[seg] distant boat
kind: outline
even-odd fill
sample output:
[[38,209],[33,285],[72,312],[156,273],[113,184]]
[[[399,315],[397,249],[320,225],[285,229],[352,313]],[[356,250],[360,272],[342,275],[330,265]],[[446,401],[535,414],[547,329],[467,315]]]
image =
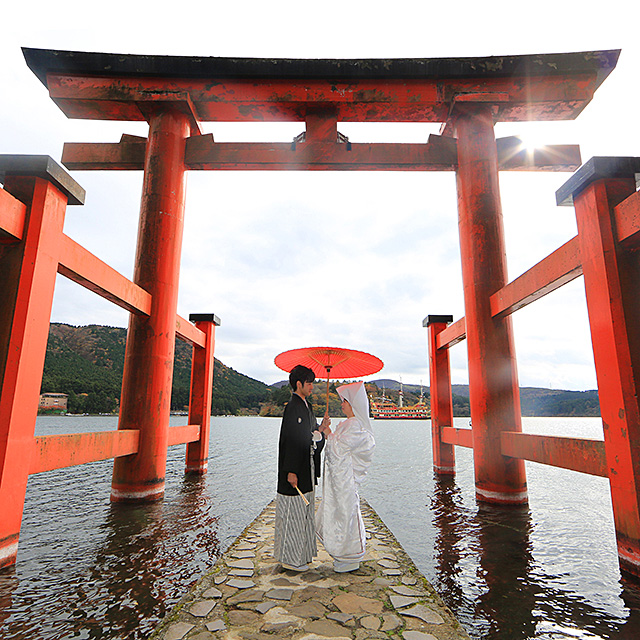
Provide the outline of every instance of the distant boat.
[[431,415],[430,407],[424,402],[422,389],[419,400],[416,404],[409,406],[403,406],[403,401],[402,382],[399,397],[399,404],[395,404],[392,400],[386,397],[383,389],[382,397],[370,398],[371,417],[375,419],[418,419],[423,420],[430,419]]

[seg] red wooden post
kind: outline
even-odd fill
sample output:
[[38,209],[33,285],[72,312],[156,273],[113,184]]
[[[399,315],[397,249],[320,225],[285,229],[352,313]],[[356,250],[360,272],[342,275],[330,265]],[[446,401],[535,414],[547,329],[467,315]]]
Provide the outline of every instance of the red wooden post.
[[0,310],[0,379],[2,383],[2,394],[0,400],[0,567],[15,564],[30,461],[34,446],[34,434],[58,261],[58,255],[67,202],[81,203],[85,192],[62,169],[46,156],[0,157],[0,171],[5,174],[4,189],[27,206],[26,215],[21,241],[0,245],[0,280],[2,287]]
[[501,455],[500,435],[502,431],[521,431],[519,392],[511,318],[492,318],[490,296],[507,284],[506,258],[498,177],[497,153],[491,105],[471,104],[458,106],[456,128],[458,140],[458,161],[457,180],[459,227],[467,334],[471,414],[473,431],[476,496],[479,501],[508,504],[527,503],[527,494],[524,461]]
[[151,115],[146,154],[134,282],[153,296],[149,318],[131,314],[125,356],[120,414],[118,429],[140,429],[140,440],[138,454],[116,459],[114,464],[111,501],[152,501],[162,498],[164,491],[174,353],[179,273],[182,239],[186,181],[184,159],[185,141],[190,133],[189,116],[166,105]]
[[187,444],[186,457],[186,473],[206,474],[208,463],[209,440],[214,364],[215,327],[220,325],[220,320],[213,314],[191,314],[188,319],[195,323],[197,328],[204,332],[206,343],[204,348],[194,345],[192,363],[189,414],[188,424],[200,426],[200,437],[198,441]]
[[439,475],[455,475],[455,450],[453,445],[442,442],[441,437],[442,427],[454,427],[449,354],[449,348],[437,349],[437,336],[453,320],[453,316],[445,316],[429,315],[423,322],[423,326],[428,328],[431,409],[432,449],[434,472]]
[[604,434],[606,456],[616,531],[618,553],[621,569],[640,577],[640,298],[638,294],[640,271],[637,250],[628,250],[617,241],[613,208],[635,192],[635,174],[640,172],[640,158],[591,158],[558,192],[570,190],[574,202],[586,294]]

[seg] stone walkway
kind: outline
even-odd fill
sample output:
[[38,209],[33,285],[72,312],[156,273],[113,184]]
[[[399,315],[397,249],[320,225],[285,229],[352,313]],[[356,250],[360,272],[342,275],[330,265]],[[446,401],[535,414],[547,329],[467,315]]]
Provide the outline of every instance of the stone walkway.
[[295,640],[357,640],[380,639],[427,640],[469,640],[468,636],[372,508],[363,501],[362,508],[367,534],[367,554],[359,569],[353,573],[339,574],[333,571],[331,558],[319,543],[319,554],[307,572],[299,573],[286,570],[272,557],[275,507],[273,502],[250,524],[215,565],[186,595],[151,636],[154,640],[269,640],[284,638]]

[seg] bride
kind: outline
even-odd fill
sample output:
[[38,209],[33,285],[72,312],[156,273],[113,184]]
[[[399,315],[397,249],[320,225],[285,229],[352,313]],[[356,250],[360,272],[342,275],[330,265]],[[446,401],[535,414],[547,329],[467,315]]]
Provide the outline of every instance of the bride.
[[325,432],[327,436],[323,478],[322,500],[318,508],[316,529],[318,537],[334,560],[334,571],[339,572],[349,572],[358,569],[365,552],[366,535],[360,509],[359,487],[364,478],[371,463],[375,444],[372,427],[369,417],[369,404],[363,381],[337,387],[337,391],[342,401],[342,410],[348,418],[337,425],[333,434],[328,426]]

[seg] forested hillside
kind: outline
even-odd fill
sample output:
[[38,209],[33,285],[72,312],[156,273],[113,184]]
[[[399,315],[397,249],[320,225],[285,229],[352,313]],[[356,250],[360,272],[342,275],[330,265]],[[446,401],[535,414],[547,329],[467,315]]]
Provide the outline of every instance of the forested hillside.
[[[597,390],[576,391],[530,387],[520,387],[521,412],[523,416],[547,417],[556,416],[596,417],[601,415]],[[452,392],[456,398],[469,400],[469,385],[452,385]]]
[[[41,391],[69,394],[69,413],[108,413],[117,410],[121,388],[126,336],[126,329],[96,325],[77,327],[65,324],[52,323],[50,327]],[[266,384],[243,375],[215,360],[212,411],[213,415],[236,414],[243,411],[257,413],[261,402],[268,397],[270,390]],[[188,405],[192,346],[178,340],[176,344],[172,398],[172,410],[183,410]]]
[[[77,327],[65,324],[53,323],[50,328],[41,392],[65,393],[69,395],[69,413],[106,413],[117,411],[120,396],[126,337],[126,329],[96,325]],[[216,359],[214,369],[214,386],[212,404],[212,414],[219,415],[260,412],[264,415],[281,415],[284,404],[290,396],[286,381],[270,386],[235,371]],[[522,416],[600,416],[597,391],[571,391],[524,387],[520,389]],[[172,410],[184,410],[188,404],[192,348],[178,339],[176,346],[172,400]],[[467,385],[452,385],[454,416],[469,417],[469,390]],[[375,395],[383,392],[394,401],[398,401],[399,382],[392,380],[379,379],[367,383],[377,387]],[[404,405],[410,405],[418,401],[421,386],[404,384]],[[324,383],[317,385],[313,400],[317,415],[324,413]],[[335,416],[341,415],[334,384],[331,384],[330,411]],[[425,398],[429,399],[429,387],[423,387]]]

